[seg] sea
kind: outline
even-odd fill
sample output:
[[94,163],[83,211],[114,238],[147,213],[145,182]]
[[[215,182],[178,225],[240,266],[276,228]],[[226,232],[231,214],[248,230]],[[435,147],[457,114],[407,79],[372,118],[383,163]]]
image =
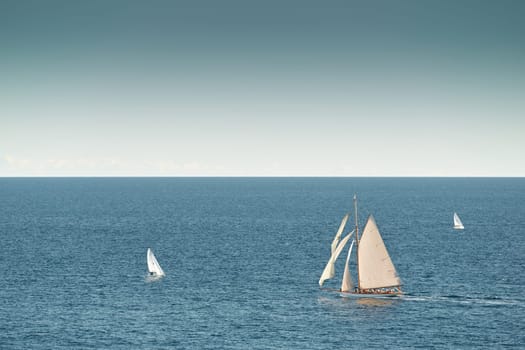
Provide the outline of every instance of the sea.
[[[212,178],[0,178],[0,349],[392,349],[415,348],[454,349],[525,348],[525,178]],[[358,198],[358,221],[361,228],[369,214],[373,214],[402,283],[403,296],[380,298],[358,298],[338,293],[345,258],[337,262],[335,277],[321,290],[317,282],[330,255],[330,245],[345,213],[353,211],[353,194]],[[146,251],[150,247],[167,275],[155,280],[147,276]],[[461,231],[453,229],[453,212],[457,212],[466,228]],[[355,220],[353,213],[345,231],[351,230]],[[350,267],[355,268],[354,255]]]

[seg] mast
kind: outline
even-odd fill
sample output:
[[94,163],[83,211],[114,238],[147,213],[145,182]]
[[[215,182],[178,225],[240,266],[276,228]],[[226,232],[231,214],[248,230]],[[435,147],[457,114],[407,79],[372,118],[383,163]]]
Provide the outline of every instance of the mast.
[[357,291],[359,294],[360,290],[360,286],[359,269],[359,234],[358,225],[357,204],[357,198],[355,193],[354,195],[353,199],[355,215],[355,220],[356,248],[356,257],[357,277]]

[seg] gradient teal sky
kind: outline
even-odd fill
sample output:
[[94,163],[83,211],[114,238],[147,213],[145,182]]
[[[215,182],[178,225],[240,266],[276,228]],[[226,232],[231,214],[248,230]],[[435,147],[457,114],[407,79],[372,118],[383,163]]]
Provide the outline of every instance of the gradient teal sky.
[[0,176],[335,176],[525,176],[525,68],[525,1],[198,1],[0,1]]

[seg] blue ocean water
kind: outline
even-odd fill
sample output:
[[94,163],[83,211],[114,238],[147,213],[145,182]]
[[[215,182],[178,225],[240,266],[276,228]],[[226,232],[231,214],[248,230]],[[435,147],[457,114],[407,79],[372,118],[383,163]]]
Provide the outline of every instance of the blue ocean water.
[[[340,348],[501,348],[525,345],[525,178],[488,178],[0,178],[0,266],[0,349],[131,349],[317,349]],[[344,298],[339,293],[320,290],[317,282],[330,253],[330,243],[345,212],[351,210],[353,193],[359,197],[359,221],[363,224],[368,214],[373,214],[403,283],[404,296],[390,299]],[[146,279],[146,248],[152,247],[167,277],[154,282]],[[463,220],[465,231],[453,231],[452,215],[455,210]],[[326,283],[336,289],[343,269],[338,264],[336,280]]]

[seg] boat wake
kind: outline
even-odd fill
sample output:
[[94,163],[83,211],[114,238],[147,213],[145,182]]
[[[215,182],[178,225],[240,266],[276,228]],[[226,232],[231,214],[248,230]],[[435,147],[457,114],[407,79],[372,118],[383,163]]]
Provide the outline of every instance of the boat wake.
[[482,305],[505,306],[512,306],[525,307],[525,300],[505,298],[495,297],[474,297],[455,295],[445,295],[421,296],[409,294],[405,294],[398,297],[407,301],[437,302],[455,303],[458,304],[473,304]]
[[327,292],[336,293],[345,299],[371,299],[394,300],[421,302],[450,303],[472,305],[501,306],[512,306],[525,308],[525,299],[519,299],[495,297],[476,297],[456,295],[423,295],[405,294],[407,293],[396,295],[371,295],[361,294],[343,293],[339,290],[334,288],[321,288],[321,291]]
[[144,277],[146,283],[151,283],[159,281],[164,277],[161,275],[151,275],[149,274]]

